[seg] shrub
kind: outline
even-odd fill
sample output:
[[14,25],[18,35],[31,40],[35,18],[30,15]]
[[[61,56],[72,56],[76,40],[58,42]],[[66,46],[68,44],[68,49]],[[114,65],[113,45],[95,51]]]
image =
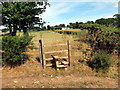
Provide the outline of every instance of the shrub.
[[10,30],[7,28],[1,30],[2,32],[6,32]]
[[110,55],[109,55],[106,53],[102,51],[98,53],[94,56],[92,63],[92,67],[96,69],[97,70],[107,71],[111,65],[111,60]]
[[[118,50],[119,49],[119,45],[118,47],[120,40],[119,36],[120,38],[120,31],[117,29],[110,27],[103,27],[102,30],[98,31],[100,30],[96,31],[93,30],[93,34],[89,33],[89,41],[91,45],[92,48],[96,51],[103,50],[110,54],[113,53],[114,50]],[[89,30],[88,32],[90,32]]]
[[31,42],[32,36],[27,36],[29,35],[25,36],[17,36],[11,37],[13,36],[7,36],[2,38],[2,48],[4,52],[3,57],[3,64],[8,64],[8,63],[12,65],[13,65],[17,62],[23,60],[24,53],[23,53],[27,47],[27,46],[31,44]]

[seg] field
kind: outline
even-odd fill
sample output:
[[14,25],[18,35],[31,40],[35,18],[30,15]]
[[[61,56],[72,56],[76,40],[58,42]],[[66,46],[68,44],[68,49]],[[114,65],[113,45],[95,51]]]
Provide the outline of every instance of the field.
[[[107,73],[97,72],[93,70],[85,63],[80,63],[79,60],[83,60],[86,61],[85,56],[82,52],[83,51],[90,47],[88,43],[84,42],[88,38],[86,37],[87,33],[88,32],[80,31],[82,33],[78,36],[74,35],[69,35],[56,33],[51,31],[41,31],[39,32],[30,32],[30,35],[34,36],[33,40],[32,40],[34,44],[34,49],[32,49],[28,48],[25,53],[29,56],[28,60],[23,64],[14,68],[6,67],[2,67],[2,87],[5,88],[118,88],[118,69],[116,64],[118,60],[118,57],[115,55],[112,56],[113,64],[110,68],[109,72]],[[71,65],[66,71],[64,70],[57,71],[54,69],[50,67],[43,69],[40,62],[36,59],[39,58],[39,40],[43,40],[44,42],[44,44],[49,44],[62,42],[68,40],[72,41],[71,42],[71,49],[72,47],[71,54]],[[71,30],[69,31],[74,31],[79,32],[79,30]],[[53,48],[49,48],[50,51]]]

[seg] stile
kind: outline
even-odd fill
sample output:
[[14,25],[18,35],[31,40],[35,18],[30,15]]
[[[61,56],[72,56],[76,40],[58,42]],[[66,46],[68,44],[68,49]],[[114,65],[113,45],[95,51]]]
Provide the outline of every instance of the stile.
[[70,61],[71,53],[70,54],[71,49],[70,42],[69,40],[67,41],[68,45],[68,57],[69,67],[71,63]]
[[46,63],[44,51],[43,45],[43,41],[41,40],[39,40],[39,42],[41,46],[40,45],[41,49],[41,53],[42,61],[42,65],[45,70],[46,66]]
[[42,60],[42,54],[41,47],[42,49],[41,44],[42,46],[40,39],[39,41],[39,51],[40,63],[42,64],[43,63]]
[[[59,44],[59,46],[63,45],[67,45],[65,46],[69,49],[67,50],[63,50],[57,51],[59,50],[55,51],[45,52],[44,49],[45,47],[43,46],[47,46],[43,44],[43,40],[39,40],[40,48],[40,50],[39,54],[40,52],[40,57],[41,59],[40,60],[44,69],[48,66],[51,66],[55,64],[53,63],[47,63],[48,60],[48,62],[54,59],[56,63],[55,66],[56,64],[56,69],[60,68],[61,67],[68,67],[66,65],[69,65],[70,67],[71,61],[70,63],[71,52],[70,54],[71,48],[70,41],[69,40],[65,42],[67,43],[63,44]],[[45,58],[45,54],[54,53],[63,53],[64,52],[68,52],[68,56],[61,56],[63,57],[54,56],[54,58]],[[57,60],[56,62],[56,60],[59,59],[64,59],[67,58],[69,59],[67,61],[69,62],[64,61],[61,62],[65,65],[59,65]],[[57,43],[57,45],[58,45],[58,44]]]

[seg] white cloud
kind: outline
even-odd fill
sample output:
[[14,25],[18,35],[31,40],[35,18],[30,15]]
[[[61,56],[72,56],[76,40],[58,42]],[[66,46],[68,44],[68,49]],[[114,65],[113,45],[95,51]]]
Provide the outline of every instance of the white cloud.
[[[93,4],[94,8],[90,10],[83,10],[84,12],[79,15],[71,16],[73,17],[66,19],[62,19],[64,18],[63,15],[68,14],[72,9],[73,11],[74,7],[81,5],[81,2],[77,3],[73,2],[75,3],[63,2],[58,2],[60,3],[56,2],[58,3],[54,2],[51,2],[51,7],[49,7],[45,10],[47,11],[43,13],[42,16],[44,21],[51,22],[46,24],[46,25],[50,24],[51,25],[55,25],[65,23],[65,24],[69,24],[70,22],[74,22],[78,21],[85,22],[89,20],[90,22],[91,20],[94,21],[97,19],[102,18],[112,18],[112,17],[114,13],[108,14],[107,13],[103,15],[90,16],[90,17],[89,19],[89,14],[93,12],[93,13],[96,12],[98,12],[101,8],[101,10],[105,8],[106,6],[107,8],[108,2],[104,2],[104,5],[102,2],[98,3],[100,2],[95,2],[91,4],[92,6]],[[115,2],[111,2],[113,5],[114,6],[119,3]],[[115,0],[108,0],[111,1],[117,1]],[[73,13],[76,11],[77,11],[76,9]],[[88,15],[87,17],[85,16]],[[89,0],[85,0],[87,1]]]
[[78,6],[76,5],[80,5],[80,3],[75,3],[73,4],[64,2],[60,2],[58,3],[52,4],[50,8],[49,6],[46,10],[47,11],[42,14],[43,20],[48,21],[46,22],[50,22],[50,24],[54,25],[58,22],[62,20],[59,20],[63,18],[59,15],[63,15],[71,11],[73,7]]
[[0,26],[0,29],[8,28],[7,27],[3,26]]
[[114,7],[118,8],[118,4],[117,2],[114,6]]

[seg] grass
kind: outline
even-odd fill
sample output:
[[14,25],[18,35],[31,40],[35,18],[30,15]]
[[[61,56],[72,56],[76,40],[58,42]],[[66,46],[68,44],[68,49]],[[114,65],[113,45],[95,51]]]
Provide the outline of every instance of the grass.
[[34,36],[33,40],[32,40],[36,47],[39,48],[39,42],[37,41],[42,40],[43,40],[44,44],[50,44],[54,42],[57,42],[66,40],[70,39],[71,40],[74,38],[72,36],[64,35],[58,34],[60,33],[55,33],[51,31],[40,31],[38,32],[30,32],[29,31],[30,35]]

